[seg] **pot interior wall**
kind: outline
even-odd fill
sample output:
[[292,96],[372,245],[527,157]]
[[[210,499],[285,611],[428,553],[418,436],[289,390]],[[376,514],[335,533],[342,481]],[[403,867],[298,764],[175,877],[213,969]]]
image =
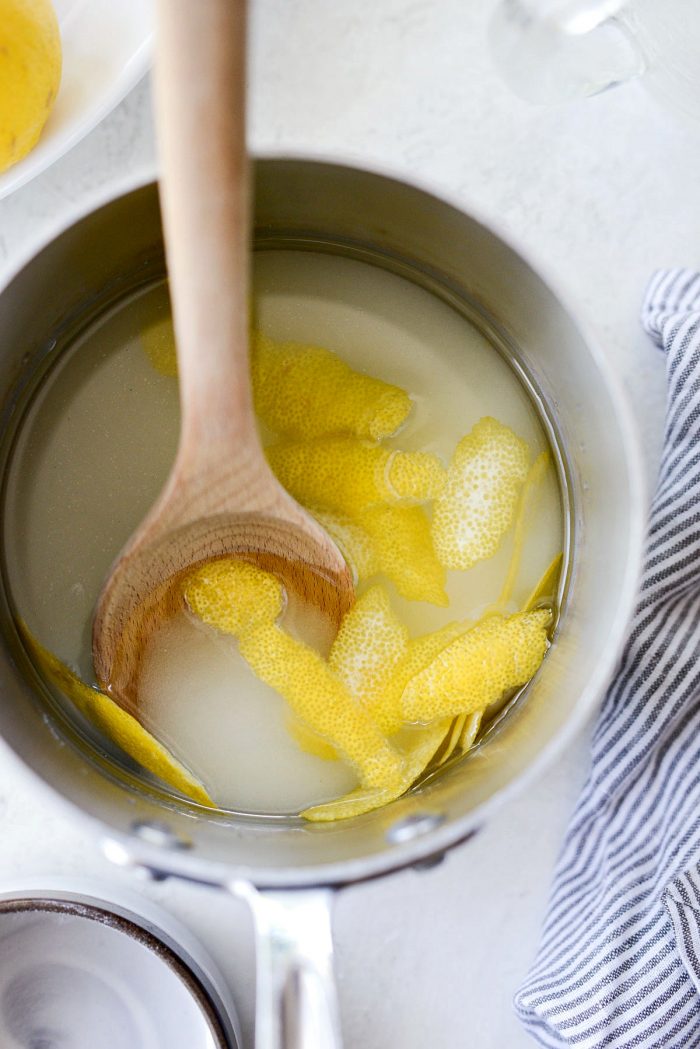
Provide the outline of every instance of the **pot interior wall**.
[[[533,382],[554,425],[571,504],[574,541],[566,601],[555,644],[526,696],[469,757],[411,795],[378,812],[342,824],[314,826],[251,817],[232,821],[139,789],[137,783],[85,755],[56,731],[36,695],[36,681],[19,648],[6,600],[3,607],[4,652],[0,665],[1,734],[30,768],[84,812],[107,825],[115,837],[134,842],[134,828],[166,823],[170,833],[161,837],[163,847],[178,846],[165,865],[208,880],[213,870],[250,875],[260,884],[296,884],[367,876],[435,852],[466,836],[483,819],[487,808],[545,757],[593,707],[613,663],[629,611],[639,555],[642,511],[634,454],[617,401],[595,357],[554,295],[526,263],[484,226],[424,192],[380,176],[341,167],[302,161],[264,160],[256,165],[256,235],[261,246],[338,247],[360,254],[370,251],[395,270],[408,265],[427,286],[439,286],[447,297],[456,296],[505,345],[515,348],[525,376]],[[24,390],[86,319],[127,291],[162,274],[163,256],[156,187],[150,184],[100,208],[60,235],[26,266],[0,296],[0,385],[3,432],[10,434]],[[146,832],[135,847],[158,867],[158,841]]]

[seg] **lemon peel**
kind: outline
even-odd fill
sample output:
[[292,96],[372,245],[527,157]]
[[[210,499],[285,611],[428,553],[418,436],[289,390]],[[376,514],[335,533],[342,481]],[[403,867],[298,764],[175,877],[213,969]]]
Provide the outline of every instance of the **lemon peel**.
[[531,610],[543,603],[547,603],[553,607],[555,603],[563,566],[563,553],[559,553],[552,561],[534,588],[526,602],[524,608],[527,611]]
[[310,807],[300,813],[301,817],[311,822],[330,822],[354,817],[374,810],[383,806],[409,788],[403,788],[399,794],[394,794],[390,791],[359,787],[347,794],[333,801]]
[[444,765],[453,755],[458,748],[460,741],[464,725],[464,715],[460,715],[451,721],[450,726],[444,739],[444,745],[437,755],[437,761],[439,765]]
[[374,720],[387,736],[393,736],[404,724],[401,700],[405,688],[414,677],[423,670],[454,640],[469,629],[469,624],[455,622],[448,624],[437,631],[410,640],[401,658],[379,679],[373,692],[367,696],[365,702]]
[[380,440],[395,433],[407,418],[412,408],[412,401],[404,390],[354,370],[331,351],[320,347],[289,342],[279,343],[256,331],[252,341],[251,366],[256,410],[264,423],[275,432],[293,438],[307,439],[339,434],[351,434],[358,437]]
[[539,668],[548,647],[547,628],[551,619],[551,612],[545,609],[506,616],[492,615],[485,618],[449,645],[422,671],[411,679],[403,692],[401,703],[404,720],[408,722],[427,723],[444,716],[470,713],[483,710],[510,690],[526,684]]
[[446,572],[436,555],[431,538],[430,523],[422,507],[380,506],[366,511],[358,516],[358,523],[368,535],[380,572],[392,581],[401,595],[411,601],[425,601],[445,608],[449,602],[445,588]]
[[300,719],[291,714],[286,721],[286,728],[302,751],[326,761],[338,761],[339,757],[337,750],[321,736],[310,728]]
[[432,536],[437,556],[447,568],[465,570],[494,554],[512,523],[516,511],[520,490],[527,476],[529,455],[528,446],[511,430],[493,418],[485,417],[458,444],[448,471],[445,486],[436,498],[433,511]]
[[366,786],[390,787],[401,773],[401,759],[363,707],[357,703],[319,654],[275,625],[258,627],[242,635],[239,642],[241,654],[259,677],[283,696],[294,712],[306,725],[336,748],[357,770],[362,784]]
[[172,319],[169,315],[158,319],[141,331],[140,336],[141,345],[149,360],[152,367],[160,374],[169,377],[176,377],[178,373],[175,337]]
[[199,619],[223,633],[236,637],[260,625],[273,623],[281,613],[284,603],[284,592],[281,583],[271,574],[243,561],[225,558],[208,562],[189,573],[184,583],[184,597],[189,608]]
[[362,786],[336,800],[306,809],[301,813],[302,817],[312,822],[326,822],[354,817],[379,808],[395,800],[407,791],[423,773],[435,755],[451,724],[451,719],[443,719],[431,726],[414,732],[412,740],[402,752],[403,764],[401,775],[391,787],[372,790]]
[[421,507],[379,506],[359,514],[355,517],[313,507],[312,513],[338,545],[353,573],[356,583],[367,582],[377,575],[382,575],[392,582],[400,594],[409,600],[429,602],[444,607],[449,603],[445,588],[446,570],[438,559],[433,548],[429,520]]
[[329,665],[354,698],[369,708],[376,704],[376,697],[382,693],[387,678],[407,650],[409,639],[408,630],[392,610],[387,592],[380,586],[376,585],[366,591],[344,617],[339,631],[329,653]]
[[271,467],[281,484],[302,504],[316,506],[353,515],[379,503],[393,504],[409,500],[419,501],[432,498],[442,487],[446,476],[444,468],[435,455],[422,452],[401,453],[354,437],[329,437],[303,442],[274,444],[265,450]]
[[409,452],[396,450],[389,453],[386,469],[388,485],[399,500],[421,503],[433,500],[444,488],[447,476],[445,468],[437,456],[431,453],[417,451]]
[[452,729],[447,739],[445,751],[439,755],[439,763],[444,764],[457,752],[464,754],[472,747],[479,730],[483,715],[482,710],[468,715],[460,715],[452,722]]
[[184,580],[183,593],[190,610],[207,624],[238,639],[240,652],[257,676],[283,696],[299,720],[343,755],[357,769],[362,785],[385,788],[392,786],[401,771],[401,759],[362,706],[356,702],[325,660],[311,648],[288,634],[274,623],[282,606],[282,587],[274,576],[252,565],[231,559],[222,559],[197,569]]
[[216,807],[201,782],[129,713],[120,707],[107,695],[87,685],[52,653],[39,643],[24,624],[20,624],[23,638],[34,661],[49,681],[72,701],[85,718],[130,757],[166,784],[198,803],[210,807]]
[[55,11],[50,0],[3,0],[0,4],[0,172],[15,164],[31,151],[38,141],[55,102],[60,83],[62,62],[60,31]]
[[463,724],[461,735],[459,741],[459,748],[464,753],[472,747],[481,726],[483,715],[483,711],[477,711],[470,715],[463,715],[461,719]]

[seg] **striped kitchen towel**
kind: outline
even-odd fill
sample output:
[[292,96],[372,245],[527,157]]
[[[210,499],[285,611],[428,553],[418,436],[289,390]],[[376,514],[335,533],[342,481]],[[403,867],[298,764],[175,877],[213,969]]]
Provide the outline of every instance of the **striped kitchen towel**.
[[628,640],[594,732],[590,773],[571,822],[559,860],[538,955],[514,1002],[522,1022],[541,1046],[589,1049],[694,1049],[700,1042],[700,274],[686,270],[657,272],[648,290],[642,313],[643,325],[666,355],[668,391],[664,452],[650,518],[645,563],[638,601]]

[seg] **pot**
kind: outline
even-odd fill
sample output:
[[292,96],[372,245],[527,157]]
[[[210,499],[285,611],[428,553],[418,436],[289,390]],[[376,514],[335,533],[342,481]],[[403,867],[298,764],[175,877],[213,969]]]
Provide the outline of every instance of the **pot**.
[[[255,165],[255,235],[258,246],[340,251],[407,275],[461,309],[507,354],[536,399],[558,457],[560,480],[569,505],[568,568],[559,628],[543,667],[522,699],[495,723],[475,752],[414,792],[375,813],[329,825],[267,817],[232,818],[150,790],[107,759],[71,742],[41,701],[37,679],[20,644],[5,586],[0,594],[2,625],[0,730],[7,747],[79,817],[89,821],[108,855],[118,863],[225,889],[249,900],[256,918],[258,942],[257,1048],[340,1046],[333,987],[330,906],[335,889],[407,867],[426,867],[475,833],[485,820],[548,764],[591,715],[612,672],[632,610],[642,550],[645,508],[639,452],[624,401],[605,358],[536,270],[490,226],[419,187],[379,173],[308,159],[266,158]],[[86,321],[135,287],[163,276],[164,260],[156,184],[148,181],[75,217],[19,267],[0,295],[0,394],[2,398],[0,470],[4,471],[22,405],[45,364]]]

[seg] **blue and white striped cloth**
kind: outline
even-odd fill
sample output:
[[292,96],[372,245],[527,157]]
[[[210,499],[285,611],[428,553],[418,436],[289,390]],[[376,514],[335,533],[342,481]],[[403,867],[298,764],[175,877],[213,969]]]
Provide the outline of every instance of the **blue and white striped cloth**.
[[664,453],[650,520],[645,563],[637,607],[618,671],[609,689],[594,735],[591,770],[574,814],[556,870],[549,908],[537,957],[514,1002],[522,1022],[541,1046],[589,1049],[693,1049],[700,1046],[700,584],[700,274],[686,270],[657,272],[648,290],[642,313],[643,325],[666,355],[668,392]]

